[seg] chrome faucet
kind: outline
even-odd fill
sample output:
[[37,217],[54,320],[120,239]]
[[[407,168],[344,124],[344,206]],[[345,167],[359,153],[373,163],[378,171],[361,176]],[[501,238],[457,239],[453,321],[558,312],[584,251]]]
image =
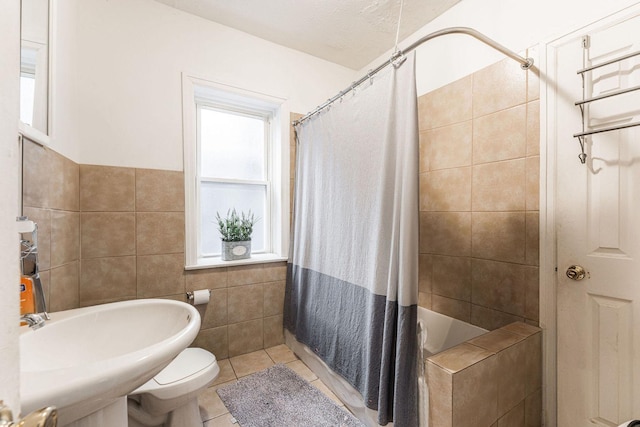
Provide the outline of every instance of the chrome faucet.
[[45,326],[45,320],[48,320],[48,314],[45,312],[41,314],[31,313],[24,314],[20,318],[20,320],[25,322],[31,328],[35,330]]

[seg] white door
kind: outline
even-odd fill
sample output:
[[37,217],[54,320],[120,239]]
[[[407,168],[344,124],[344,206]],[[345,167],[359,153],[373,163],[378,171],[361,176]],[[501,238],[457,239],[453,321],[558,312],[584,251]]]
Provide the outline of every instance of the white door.
[[[596,97],[640,85],[640,55],[636,56],[584,73],[584,84],[577,71],[640,51],[640,15],[603,26],[595,26],[557,46],[554,57],[556,74],[550,77],[556,81],[555,96],[556,182],[557,279],[556,287],[557,311],[557,401],[558,427],[616,426],[632,418],[640,418],[640,127],[594,134],[585,140],[586,164],[582,164],[578,158],[580,144],[573,134],[583,131],[580,110],[574,101]],[[584,131],[588,131],[640,122],[640,90],[585,103]],[[587,272],[583,280],[571,280],[565,273],[571,265],[582,266]]]

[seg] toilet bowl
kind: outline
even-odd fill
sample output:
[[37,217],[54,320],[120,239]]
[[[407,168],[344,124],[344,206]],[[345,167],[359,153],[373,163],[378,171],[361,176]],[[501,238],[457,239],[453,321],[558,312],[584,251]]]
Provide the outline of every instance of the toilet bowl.
[[175,359],[153,378],[127,396],[129,427],[197,427],[203,426],[197,400],[198,395],[208,387],[219,374],[220,370],[214,355],[207,351],[200,348],[186,348]]

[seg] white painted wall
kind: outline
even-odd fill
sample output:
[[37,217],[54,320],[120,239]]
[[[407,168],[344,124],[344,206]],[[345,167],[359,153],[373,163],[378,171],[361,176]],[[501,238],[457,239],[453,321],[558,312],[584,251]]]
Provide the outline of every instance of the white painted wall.
[[355,77],[354,71],[272,43],[185,13],[151,0],[67,0],[59,5],[57,12],[59,30],[56,34],[56,93],[53,149],[79,163],[177,170],[183,170],[182,149],[181,73],[185,72],[210,80],[265,94],[288,99],[291,111],[305,113],[350,83]]
[[[485,0],[481,1],[463,0],[442,15],[399,44],[401,49],[428,34],[447,27],[470,27],[477,30],[515,52],[524,55],[526,49],[559,37],[638,2],[637,0],[540,0],[536,1],[510,0]],[[504,58],[502,54],[467,35],[447,35],[427,42],[417,49],[417,83],[419,96],[457,80]],[[390,57],[391,51],[357,73],[361,76]],[[514,61],[514,66],[520,66]]]
[[19,357],[18,348],[19,302],[18,294],[19,284],[18,247],[19,243],[15,219],[19,212],[19,150],[18,139],[19,98],[20,36],[20,0],[3,0],[0,16],[0,26],[2,33],[0,40],[0,99],[0,201],[0,277],[0,397],[13,411],[17,417],[19,410]]

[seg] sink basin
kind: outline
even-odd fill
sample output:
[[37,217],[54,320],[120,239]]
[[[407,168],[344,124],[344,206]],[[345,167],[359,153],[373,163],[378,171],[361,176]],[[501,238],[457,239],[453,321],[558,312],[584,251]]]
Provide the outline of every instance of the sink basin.
[[200,328],[200,315],[193,306],[179,301],[159,299],[145,299],[119,302],[64,311],[50,314],[51,318],[44,327],[34,330],[24,326],[20,328],[20,375],[22,412],[27,413],[45,406],[56,406],[59,411],[59,425],[65,425],[102,409],[128,394],[157,374],[194,340]]

